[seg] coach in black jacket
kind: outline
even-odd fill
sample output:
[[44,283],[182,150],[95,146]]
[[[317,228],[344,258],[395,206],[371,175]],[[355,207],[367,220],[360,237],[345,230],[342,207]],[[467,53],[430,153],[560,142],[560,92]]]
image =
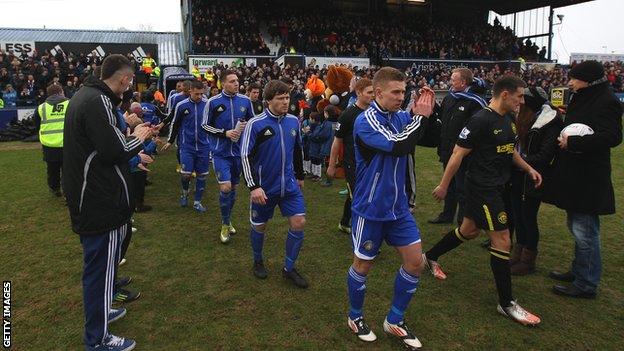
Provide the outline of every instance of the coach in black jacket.
[[110,317],[118,316],[120,312],[111,308],[115,270],[117,266],[117,251],[121,233],[125,232],[125,227],[132,213],[130,202],[128,159],[142,151],[143,141],[151,136],[151,129],[145,125],[136,126],[132,136],[126,137],[118,128],[116,108],[124,91],[132,84],[134,69],[129,61],[122,55],[111,55],[104,60],[100,79],[90,79],[72,98],[66,116],[64,129],[63,178],[63,188],[66,193],[73,231],[79,234],[84,256],[83,287],[85,318],[85,329],[84,340],[88,350],[98,347],[119,344],[129,346],[135,344],[131,339],[121,340],[108,332],[107,325]]
[[553,169],[551,201],[558,207],[567,211],[568,226],[575,240],[575,256],[569,273],[551,272],[551,278],[574,283],[570,286],[554,285],[554,292],[563,296],[594,298],[601,276],[600,233],[599,215],[615,214],[615,201],[611,175],[610,149],[622,143],[622,107],[612,91],[605,76],[602,64],[595,61],[585,61],[573,67],[569,73],[570,79],[569,86],[574,92],[568,107],[564,127],[574,123],[582,123],[592,127],[594,134],[582,136],[568,136],[563,133],[559,140],[558,162]]
[[[451,80],[451,89],[442,101],[440,110],[441,120],[440,141],[438,147],[439,159],[445,169],[461,131],[472,116],[486,106],[486,102],[480,94],[486,89],[481,90],[480,82],[474,81],[472,70],[465,68],[457,68],[452,71]],[[428,223],[452,223],[455,218],[455,213],[459,202],[459,207],[457,215],[457,223],[463,218],[463,203],[462,192],[465,167],[461,167],[451,182],[447,195],[444,201],[444,209],[437,217]]]

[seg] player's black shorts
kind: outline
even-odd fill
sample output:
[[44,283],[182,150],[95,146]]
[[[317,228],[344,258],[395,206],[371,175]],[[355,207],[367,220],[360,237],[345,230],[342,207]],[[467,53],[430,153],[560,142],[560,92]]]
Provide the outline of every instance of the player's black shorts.
[[349,191],[349,196],[352,200],[352,192],[355,188],[355,166],[347,163],[345,161],[344,167],[345,179],[347,183],[347,187]]
[[469,182],[466,182],[464,190],[464,197],[465,203],[464,212],[464,216],[475,221],[477,228],[489,231],[499,231],[508,229],[509,214],[506,211],[504,200],[504,187],[494,188],[485,188],[477,187]]

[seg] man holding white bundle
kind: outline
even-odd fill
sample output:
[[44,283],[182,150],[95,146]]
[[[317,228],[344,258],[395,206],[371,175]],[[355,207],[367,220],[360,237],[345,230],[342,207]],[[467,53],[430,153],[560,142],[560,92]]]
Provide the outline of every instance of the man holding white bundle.
[[254,110],[251,100],[246,96],[238,93],[239,89],[239,79],[236,71],[228,69],[223,72],[220,77],[223,87],[223,92],[209,99],[204,112],[202,125],[203,129],[211,135],[211,143],[214,169],[220,190],[219,201],[222,219],[222,225],[220,233],[220,241],[225,244],[230,241],[230,235],[236,232],[230,221],[230,215],[235,201],[236,187],[240,179],[241,170],[240,145],[239,141],[248,120],[254,117]]
[[600,225],[599,215],[615,214],[615,199],[611,176],[610,149],[622,143],[622,107],[610,87],[601,63],[594,61],[585,61],[573,67],[569,72],[570,80],[568,85],[574,93],[568,107],[563,130],[559,139],[560,152],[553,173],[550,201],[558,207],[567,211],[567,225],[575,240],[575,255],[570,271],[564,273],[554,271],[549,275],[556,280],[573,283],[569,285],[554,285],[553,290],[555,294],[571,297],[594,298],[601,278]]

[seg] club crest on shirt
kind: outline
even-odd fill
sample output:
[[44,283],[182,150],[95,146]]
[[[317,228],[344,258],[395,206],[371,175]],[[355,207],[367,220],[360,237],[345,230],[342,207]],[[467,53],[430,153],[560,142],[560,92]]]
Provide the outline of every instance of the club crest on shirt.
[[465,109],[465,107],[463,106],[459,106],[458,110],[460,111],[464,111]]
[[498,221],[502,224],[506,224],[507,222],[507,215],[505,211],[498,213]]
[[291,129],[290,134],[293,136],[291,137],[295,137],[296,135],[296,131],[295,129]]
[[517,133],[516,127],[515,123],[512,122],[511,125],[512,130],[515,136]]
[[243,106],[242,107],[241,105],[240,110],[243,114],[246,110],[247,109]]
[[467,139],[468,135],[470,134],[470,130],[466,127],[464,127],[460,133],[459,138],[462,139]]

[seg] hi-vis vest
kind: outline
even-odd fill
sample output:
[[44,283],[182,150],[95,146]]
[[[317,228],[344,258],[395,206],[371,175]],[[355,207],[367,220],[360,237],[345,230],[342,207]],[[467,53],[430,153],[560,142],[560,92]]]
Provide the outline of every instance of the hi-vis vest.
[[200,70],[196,67],[194,66],[192,70],[191,69],[191,73],[195,78],[199,78],[200,76]]
[[153,67],[151,66],[155,64],[155,60],[151,58],[145,57],[142,60],[142,68],[144,72],[150,74],[153,72]]
[[49,147],[54,147],[58,148],[63,147],[63,132],[65,115],[69,101],[67,100],[54,105],[53,105],[46,102],[38,106],[38,113],[41,118],[41,122],[39,134],[39,139],[42,145]]

